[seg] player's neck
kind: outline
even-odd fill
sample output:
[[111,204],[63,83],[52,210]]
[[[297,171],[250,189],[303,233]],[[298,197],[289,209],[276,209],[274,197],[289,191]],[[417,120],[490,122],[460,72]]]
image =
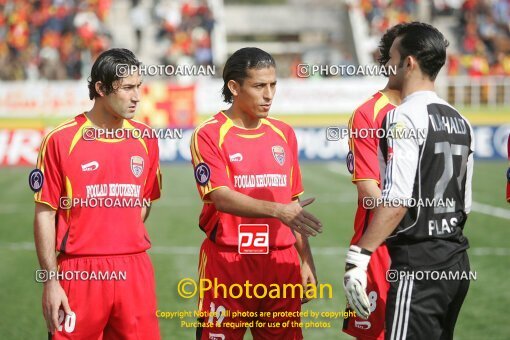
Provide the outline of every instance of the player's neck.
[[423,91],[435,91],[434,82],[429,80],[430,79],[421,79],[404,83],[402,90],[401,97],[403,99],[412,94],[416,92]]
[[92,109],[86,113],[87,118],[97,127],[104,129],[117,129],[122,128],[124,119],[115,116],[110,113],[100,104],[96,101]]
[[242,128],[249,129],[257,129],[260,125],[260,119],[249,115],[234,107],[234,105],[224,112],[229,119],[231,119],[235,126]]

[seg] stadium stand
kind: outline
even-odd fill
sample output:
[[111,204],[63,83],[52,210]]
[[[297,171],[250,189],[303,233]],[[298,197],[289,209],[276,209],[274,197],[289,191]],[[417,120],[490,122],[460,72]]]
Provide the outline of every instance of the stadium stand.
[[[454,40],[448,58],[448,75],[454,76],[463,75],[474,77],[489,75],[510,75],[510,28],[509,24],[510,18],[510,0],[465,0],[464,2],[444,1],[433,1],[431,11],[431,23],[435,24],[440,17],[446,17],[451,23]],[[379,38],[386,29],[398,23],[418,19],[417,6],[421,0],[360,0],[358,6],[362,9],[368,25],[370,34]],[[458,45],[458,50],[454,47]]]
[[166,1],[162,1],[155,6],[155,15],[159,23],[159,28],[157,36],[158,41],[166,40],[168,46],[161,58],[161,62],[165,64],[175,65],[183,62],[199,65],[213,65],[213,58],[211,46],[211,35],[214,25],[214,20],[212,12],[206,1],[194,2],[196,1],[183,1],[179,3]]
[[51,80],[76,79],[82,78],[83,64],[111,45],[109,32],[104,22],[110,8],[111,0],[91,0],[78,2],[70,0],[53,1],[49,0],[34,1],[22,0],[18,1],[0,0],[0,80],[46,79]]
[[[126,47],[135,51],[145,63],[212,65],[220,66],[228,54],[243,46],[254,44],[271,52],[280,66],[279,75],[285,77],[295,77],[295,68],[300,63],[323,64],[366,64],[376,60],[376,43],[384,31],[396,23],[414,20],[425,20],[439,27],[451,42],[448,59],[447,74],[451,76],[466,76],[473,77],[510,75],[510,0],[436,0],[429,2],[422,0],[345,0],[344,5],[325,0],[288,0],[262,5],[239,5],[233,1],[211,0],[133,0],[129,1],[109,0],[0,0],[0,80],[62,80],[83,78],[83,70],[88,70],[96,55],[110,47]],[[353,7],[360,12],[366,33],[356,36],[359,21],[353,20]],[[225,14],[218,17],[212,6],[219,3]],[[281,26],[282,21],[290,17],[294,19]]]

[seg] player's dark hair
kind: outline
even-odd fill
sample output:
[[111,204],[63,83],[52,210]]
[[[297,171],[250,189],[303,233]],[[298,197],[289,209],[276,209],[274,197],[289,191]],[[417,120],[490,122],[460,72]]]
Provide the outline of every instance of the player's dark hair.
[[89,97],[91,100],[100,96],[95,87],[96,82],[100,81],[102,86],[102,91],[107,95],[114,91],[113,83],[122,78],[121,72],[129,71],[128,70],[130,66],[140,66],[141,62],[136,57],[130,50],[122,48],[113,48],[100,54],[94,63],[91,70],[91,74],[88,80]]
[[401,37],[399,50],[400,56],[400,61],[399,68],[403,65],[405,58],[410,55],[415,57],[419,65],[422,72],[428,76],[430,80],[434,80],[442,67],[445,63],[446,59],[446,49],[450,43],[444,37],[442,33],[434,27],[428,24],[419,22],[413,22],[402,25],[399,29],[397,37]]
[[222,89],[222,93],[225,103],[232,103],[233,99],[233,95],[227,85],[230,80],[233,80],[242,85],[244,79],[247,78],[247,73],[248,69],[259,69],[273,67],[277,68],[275,61],[270,54],[258,48],[252,47],[246,47],[238,50],[228,58],[223,70],[223,76],[224,84]]
[[390,59],[389,52],[394,41],[398,35],[401,28],[406,24],[397,24],[387,30],[380,40],[378,48],[380,54],[377,59],[380,66],[385,66]]

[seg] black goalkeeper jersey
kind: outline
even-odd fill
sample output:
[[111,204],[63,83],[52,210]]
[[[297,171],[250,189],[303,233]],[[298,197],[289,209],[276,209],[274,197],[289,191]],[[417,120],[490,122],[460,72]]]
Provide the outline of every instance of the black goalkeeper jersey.
[[474,147],[472,129],[468,121],[451,106],[431,91],[418,91],[405,98],[401,105],[388,113],[383,123],[386,134],[381,140],[379,153],[381,165],[381,174],[384,174],[382,198],[389,201],[405,202],[408,211],[395,230],[386,241],[393,265],[415,268],[441,268],[456,261],[461,252],[469,247],[467,238],[462,233],[471,205],[471,182],[473,167],[473,151]]

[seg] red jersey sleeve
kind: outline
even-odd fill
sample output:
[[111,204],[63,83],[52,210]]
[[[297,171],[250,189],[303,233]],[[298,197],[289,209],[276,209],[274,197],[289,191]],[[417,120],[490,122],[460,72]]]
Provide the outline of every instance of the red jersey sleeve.
[[291,175],[292,195],[292,199],[293,199],[301,195],[304,191],[302,183],[301,170],[300,171],[299,160],[298,145],[295,133],[291,128],[289,135],[289,146],[292,151],[292,156],[293,162]]
[[43,174],[43,182],[40,191],[36,192],[34,196],[35,202],[43,203],[51,207],[52,209],[57,210],[59,207],[60,198],[64,188],[64,183],[60,161],[60,154],[59,154],[56,140],[51,133],[43,140],[41,145],[38,158],[37,167]]
[[203,130],[197,129],[192,136],[191,147],[192,162],[194,169],[194,174],[200,196],[203,201],[208,202],[208,195],[213,191],[221,187],[225,187],[234,189],[229,178],[229,172],[227,163],[214,139],[207,135]]
[[148,176],[145,184],[144,193],[144,199],[150,199],[152,202],[160,198],[162,186],[162,178],[160,170],[159,157],[159,153],[158,138],[152,138],[148,140],[149,150],[149,156],[150,164]]
[[378,145],[378,141],[374,138],[369,137],[373,134],[368,133],[369,138],[360,138],[360,133],[356,134],[356,131],[359,131],[363,129],[373,129],[375,128],[372,122],[358,109],[352,115],[349,129],[354,132],[349,142],[349,148],[352,155],[352,181],[369,180],[375,180],[378,184],[380,180],[379,170],[378,153],[377,149]]

